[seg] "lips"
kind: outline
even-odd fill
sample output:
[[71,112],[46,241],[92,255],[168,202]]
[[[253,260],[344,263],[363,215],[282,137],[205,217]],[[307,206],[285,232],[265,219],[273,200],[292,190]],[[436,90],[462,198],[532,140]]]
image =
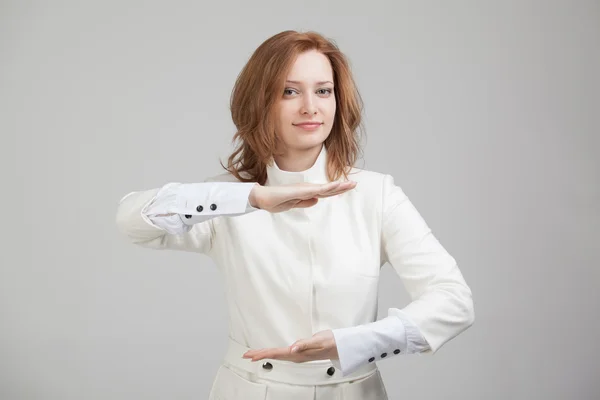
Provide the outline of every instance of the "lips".
[[309,127],[318,126],[322,124],[323,123],[317,122],[312,122],[310,123],[305,123],[295,124],[293,125],[300,126],[305,126]]

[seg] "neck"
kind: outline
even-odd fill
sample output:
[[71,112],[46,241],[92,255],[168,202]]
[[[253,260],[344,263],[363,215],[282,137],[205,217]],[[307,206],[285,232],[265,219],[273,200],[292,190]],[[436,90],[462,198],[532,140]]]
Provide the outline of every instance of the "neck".
[[284,171],[295,172],[299,172],[307,170],[313,166],[321,151],[323,144],[321,144],[312,148],[302,150],[292,149],[287,149],[283,155],[274,155],[274,159],[280,169]]

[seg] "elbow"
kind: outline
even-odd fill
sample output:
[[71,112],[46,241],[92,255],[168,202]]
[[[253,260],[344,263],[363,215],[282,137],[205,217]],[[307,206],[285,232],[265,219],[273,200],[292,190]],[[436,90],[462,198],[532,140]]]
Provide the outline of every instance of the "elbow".
[[156,190],[141,192],[133,192],[121,199],[117,208],[115,217],[115,221],[118,231],[128,239],[130,243],[147,247],[153,247],[158,248],[163,247],[163,241],[166,232],[162,229],[151,224],[151,222],[144,217],[142,212],[144,208],[154,197]]
[[117,229],[121,235],[125,236],[129,243],[144,246],[156,237],[148,237],[147,233],[139,229],[136,223],[130,216],[127,212],[117,211],[116,219],[116,223]]
[[143,242],[145,238],[140,229],[141,219],[139,206],[135,202],[133,196],[131,196],[127,199],[122,199],[117,208],[115,218],[117,230],[129,240],[132,244],[139,244]]
[[465,330],[474,324],[475,317],[474,308],[474,304],[471,292],[470,293],[470,289],[465,297],[463,302],[464,320]]
[[130,214],[122,202],[118,207],[116,212],[115,221],[117,229],[122,235],[124,235],[131,240],[134,241],[134,237],[132,229]]
[[475,319],[474,304],[472,292],[468,285],[463,280],[463,282],[450,285],[441,290],[446,293],[446,299],[450,301],[446,304],[450,304],[450,309],[454,316],[454,321],[459,330],[464,330],[473,325]]
[[464,283],[454,286],[453,290],[449,290],[447,291],[450,295],[454,316],[454,320],[459,330],[462,331],[473,325],[475,319],[474,304],[472,293],[470,288]]
[[471,306],[469,310],[467,323],[467,327],[469,327],[473,325],[475,320],[475,316],[474,309],[472,301],[471,302]]
[[457,308],[457,315],[460,315],[460,319],[463,329],[467,329],[474,324],[475,317],[473,296],[471,288],[467,284],[463,278],[460,283],[455,286],[455,296]]

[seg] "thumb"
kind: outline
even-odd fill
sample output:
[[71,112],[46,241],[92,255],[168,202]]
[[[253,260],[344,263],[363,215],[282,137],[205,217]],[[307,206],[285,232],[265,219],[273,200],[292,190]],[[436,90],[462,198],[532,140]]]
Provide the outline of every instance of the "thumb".
[[298,341],[292,345],[292,353],[298,353],[304,351],[309,350],[312,348],[319,348],[318,343],[317,343],[312,339],[304,339]]
[[307,347],[306,343],[304,342],[298,341],[300,342],[297,342],[293,345],[292,346],[291,352],[294,353],[298,353],[305,350]]

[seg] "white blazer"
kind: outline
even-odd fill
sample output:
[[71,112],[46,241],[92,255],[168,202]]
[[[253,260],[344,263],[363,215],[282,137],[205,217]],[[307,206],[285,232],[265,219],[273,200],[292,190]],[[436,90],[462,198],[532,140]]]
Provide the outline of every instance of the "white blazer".
[[[369,363],[406,353],[407,343],[427,342],[420,352],[433,354],[443,345],[473,324],[474,314],[472,295],[454,259],[437,240],[419,213],[390,175],[353,168],[349,177],[358,183],[356,188],[341,195],[322,199],[313,207],[274,214],[247,206],[247,197],[254,183],[241,183],[228,173],[209,178],[205,184],[193,184],[197,191],[197,196],[182,196],[176,199],[170,212],[179,214],[188,231],[174,236],[151,222],[146,213],[161,189],[133,192],[121,199],[117,213],[117,225],[134,243],[145,247],[200,252],[212,258],[225,277],[230,333],[231,338],[251,348],[283,347],[322,330],[333,329],[341,358],[331,361],[346,375]],[[403,308],[389,308],[387,317],[377,321],[377,298],[380,269],[387,261],[401,279],[412,301]],[[328,183],[326,172],[327,150],[324,146],[311,169],[300,172],[282,171],[274,161],[268,168],[266,186],[303,182]]]

